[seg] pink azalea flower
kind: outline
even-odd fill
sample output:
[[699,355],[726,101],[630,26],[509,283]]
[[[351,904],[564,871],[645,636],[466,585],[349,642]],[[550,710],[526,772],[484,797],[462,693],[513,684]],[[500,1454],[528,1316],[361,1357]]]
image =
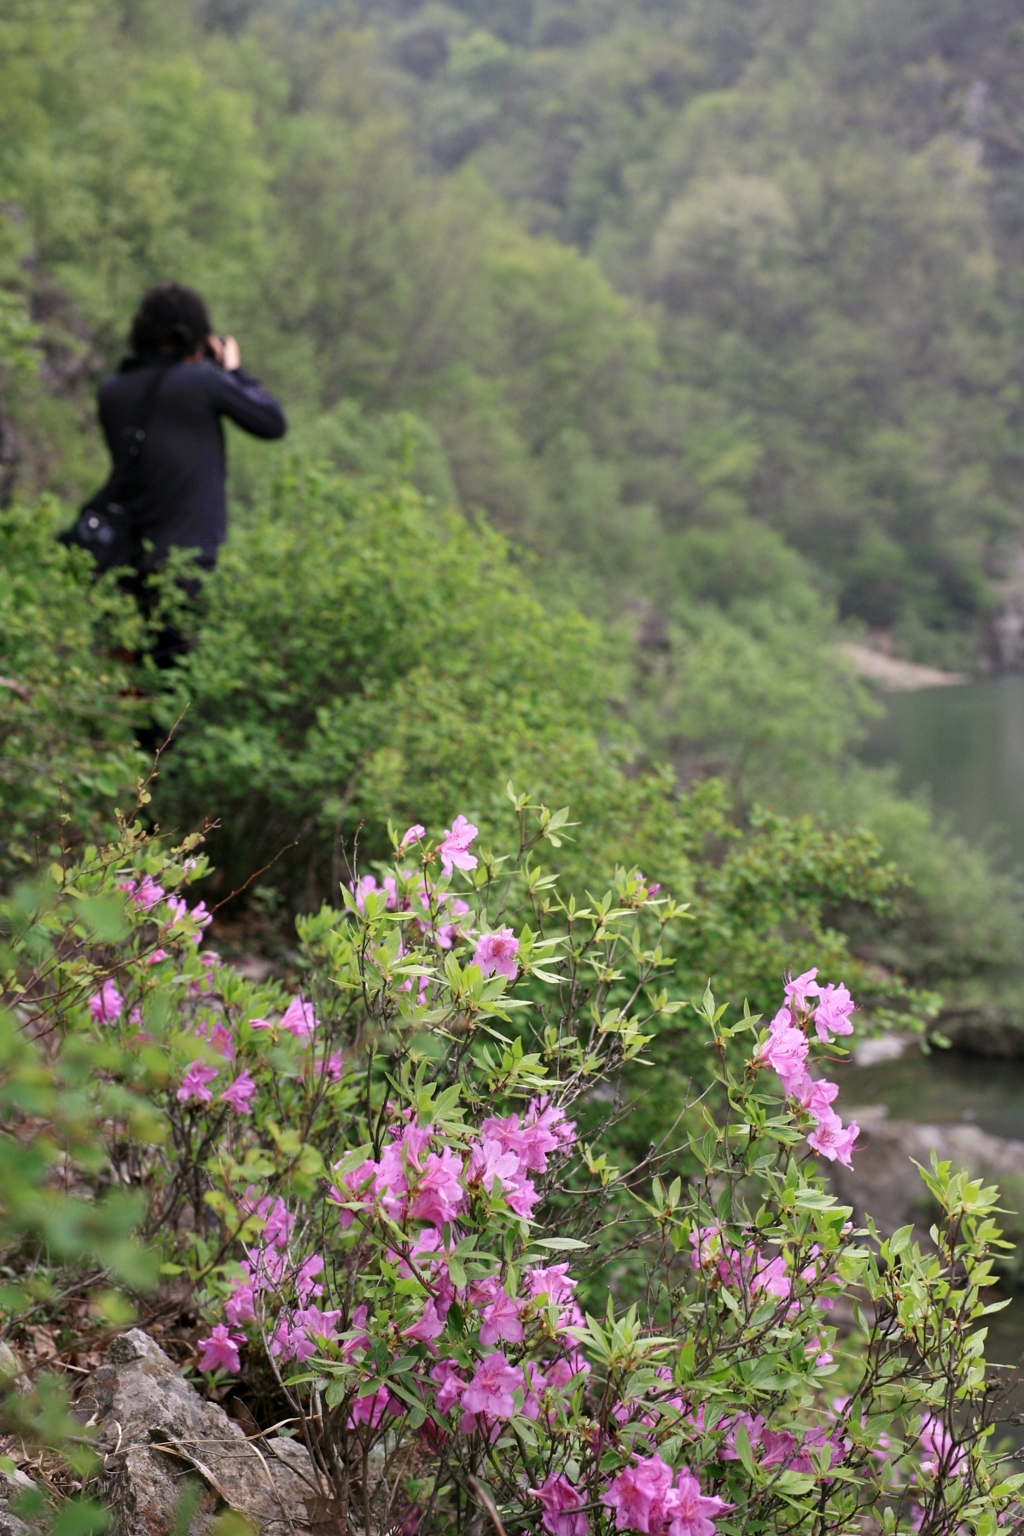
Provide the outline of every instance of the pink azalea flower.
[[368,1308],[366,1304],[362,1304],[353,1309],[351,1324],[341,1345],[342,1357],[347,1361],[351,1362],[359,1352],[369,1350],[370,1340],[365,1331],[368,1317]]
[[624,1468],[613,1480],[601,1497],[601,1502],[616,1511],[615,1529],[637,1531],[646,1536],[660,1536],[666,1521],[666,1499],[672,1484],[672,1469],[657,1456],[638,1461],[635,1466]]
[[262,1018],[253,1018],[249,1020],[249,1027],[254,1030],[263,1030],[272,1028],[273,1026],[271,1022]]
[[468,849],[478,834],[477,827],[468,822],[464,816],[460,814],[455,819],[450,830],[446,830],[443,839],[438,849],[442,862],[442,871],[444,876],[451,876],[453,866],[466,871],[474,869],[478,862],[476,856],[469,853]]
[[827,1448],[829,1454],[827,1464],[830,1468],[840,1462],[850,1442],[844,1441],[837,1442],[828,1436],[822,1428],[816,1427],[805,1432],[799,1454],[794,1457],[792,1463],[792,1470],[817,1476],[818,1468],[815,1462],[808,1453],[812,1447],[817,1450]]
[[257,1091],[256,1085],[247,1071],[243,1070],[227,1089],[219,1095],[220,1100],[228,1103],[233,1110],[240,1114],[246,1114],[250,1112],[252,1099]]
[[922,1454],[921,1471],[926,1476],[944,1475],[950,1477],[958,1477],[967,1459],[965,1449],[955,1446],[947,1429],[937,1417],[929,1415],[921,1415],[918,1445]]
[[769,1036],[759,1051],[760,1060],[777,1072],[787,1093],[800,1084],[806,1076],[805,1064],[809,1048],[806,1037],[800,1029],[792,1027],[789,1009],[782,1008],[772,1021]]
[[519,1169],[519,1158],[515,1151],[505,1151],[498,1140],[485,1137],[482,1141],[473,1146],[466,1169],[466,1181],[471,1184],[479,1183],[488,1194],[492,1193],[495,1180],[503,1193],[506,1184],[514,1181]]
[[[792,1284],[786,1269],[785,1261],[781,1256],[777,1256],[757,1269],[751,1281],[751,1292],[765,1291],[768,1295],[784,1299],[791,1294]],[[759,1259],[763,1260],[763,1255],[758,1255]]]
[[504,1198],[508,1207],[525,1220],[531,1220],[533,1209],[541,1198],[540,1193],[530,1179],[520,1177],[505,1185]]
[[144,958],[147,965],[155,965],[160,963],[168,958],[168,953],[159,947]]
[[336,1336],[336,1324],[341,1315],[340,1311],[321,1312],[316,1306],[309,1306],[290,1313],[283,1313],[271,1341],[271,1354],[283,1361],[294,1360],[303,1363],[317,1353],[320,1340],[333,1340]]
[[520,1305],[503,1288],[499,1288],[490,1304],[483,1308],[481,1315],[480,1343],[487,1348],[501,1341],[514,1343],[522,1341],[526,1334],[520,1316]]
[[510,980],[515,980],[518,969],[515,958],[520,942],[514,935],[512,929],[504,927],[496,933],[486,934],[479,939],[473,958],[473,963],[477,964],[484,976],[494,973],[502,974]]
[[176,1097],[178,1101],[184,1103],[194,1098],[200,1102],[207,1103],[211,1101],[213,1096],[207,1085],[218,1077],[218,1069],[208,1066],[200,1059],[196,1059],[189,1066],[177,1091]]
[[213,921],[213,914],[208,911],[204,902],[200,901],[191,911],[189,915],[194,922],[197,923],[200,929],[204,929]]
[[361,913],[365,913],[365,897],[369,894],[386,893],[386,908],[392,910],[397,906],[397,890],[396,883],[393,877],[386,877],[380,888],[372,874],[366,874],[356,883],[351,883],[349,887],[354,893],[357,907]]
[[128,880],[120,883],[120,888],[130,895],[133,902],[147,912],[164,898],[166,891],[147,874],[140,881]]
[[816,1031],[820,1040],[828,1044],[832,1035],[841,1036],[850,1035],[853,1031],[853,1026],[849,1016],[855,1008],[852,998],[845,985],[834,986],[830,984],[821,991],[818,1005],[813,1014]]
[[445,1147],[440,1154],[431,1153],[427,1156],[422,1173],[411,1188],[408,1215],[425,1221],[439,1229],[454,1219],[466,1198],[460,1179],[462,1168],[461,1158],[450,1148]]
[[439,947],[446,950],[452,948],[455,941],[463,934],[458,920],[468,914],[470,909],[467,903],[459,898],[449,894],[444,907],[445,915],[453,919],[438,925],[435,931],[435,938]]
[[425,828],[420,824],[413,824],[408,828],[400,842],[400,849],[404,850],[409,844],[421,840],[425,835]]
[[315,1017],[312,1005],[303,1001],[302,997],[296,997],[291,1000],[280,1022],[282,1028],[301,1040],[309,1040],[320,1022]]
[[819,996],[821,990],[816,980],[817,974],[817,968],[815,967],[795,978],[789,977],[784,987],[784,996],[791,1007],[799,1011],[806,1007],[808,997]]
[[745,1272],[749,1269],[749,1262],[726,1240],[718,1223],[713,1223],[708,1226],[691,1230],[689,1240],[692,1248],[691,1263],[694,1270],[700,1270],[707,1274],[716,1274],[723,1284],[740,1285]]
[[252,1273],[248,1263],[243,1263],[245,1278],[236,1284],[225,1305],[225,1314],[230,1325],[235,1326],[247,1321],[255,1321],[254,1298],[255,1293]]
[[349,1427],[355,1427],[364,1423],[376,1428],[380,1426],[386,1413],[397,1418],[406,1412],[405,1406],[384,1387],[380,1387],[375,1393],[356,1399],[349,1413]]
[[502,1150],[516,1154],[521,1169],[541,1173],[546,1172],[549,1155],[560,1148],[572,1145],[576,1139],[575,1122],[567,1120],[561,1108],[550,1104],[546,1098],[531,1100],[525,1121],[522,1125],[517,1114],[502,1118],[489,1117],[481,1126],[481,1137],[500,1143]]
[[233,1035],[230,1029],[226,1027],[222,1021],[218,1021],[212,1030],[208,1022],[201,1023],[197,1026],[196,1033],[210,1044],[213,1049],[228,1060],[233,1060],[235,1055]]
[[729,1511],[735,1507],[716,1496],[706,1496],[702,1494],[698,1480],[685,1467],[676,1475],[675,1484],[668,1502],[668,1536],[715,1536],[714,1519],[719,1515]]
[[734,1507],[719,1498],[701,1495],[699,1481],[684,1467],[674,1478],[671,1469],[657,1455],[638,1461],[636,1466],[623,1469],[602,1496],[602,1502],[616,1510],[616,1530],[628,1529],[655,1536],[715,1536],[714,1517]]
[[246,1343],[245,1334],[238,1332],[232,1333],[225,1324],[219,1324],[212,1329],[210,1337],[199,1340],[198,1347],[202,1352],[199,1362],[199,1369],[204,1372],[211,1372],[223,1367],[229,1374],[236,1374],[240,1371],[239,1345]]
[[374,1198],[374,1181],[378,1165],[369,1159],[355,1169],[338,1177],[338,1183],[329,1190],[330,1199],[342,1207],[338,1213],[341,1228],[348,1230],[355,1218],[355,1213],[344,1207],[358,1202],[364,1210],[372,1207]]
[[586,1515],[578,1512],[584,1503],[583,1498],[563,1474],[550,1473],[540,1488],[528,1490],[538,1498],[542,1506],[542,1526],[552,1536],[588,1536],[589,1524]]
[[841,1118],[830,1110],[819,1119],[815,1128],[807,1138],[808,1144],[818,1153],[831,1161],[837,1160],[848,1168],[852,1168],[851,1152],[859,1132],[859,1128],[856,1121],[851,1121],[849,1127],[844,1129]]
[[444,1319],[438,1315],[435,1303],[432,1299],[427,1299],[420,1317],[411,1327],[403,1330],[403,1337],[429,1344],[443,1333],[445,1326]]
[[804,1082],[799,1085],[798,1091],[792,1092],[792,1096],[797,1099],[803,1108],[818,1119],[834,1112],[829,1108],[839,1092],[838,1085],[825,1079],[813,1080],[808,1076]]
[[342,1051],[333,1052],[327,1060],[324,1068],[326,1075],[331,1081],[336,1082],[340,1080],[343,1074],[344,1064]]
[[439,1414],[447,1414],[451,1408],[459,1403],[468,1383],[459,1375],[458,1362],[452,1359],[442,1359],[432,1367],[429,1374],[432,1380],[439,1386],[435,1398],[435,1407]]
[[116,1022],[121,1016],[124,1006],[124,999],[113,981],[108,979],[102,985],[99,991],[92,996],[89,1003],[90,1014],[95,1021],[108,1024]]
[[525,1270],[523,1275],[530,1297],[535,1300],[545,1295],[550,1303],[558,1305],[564,1302],[571,1302],[578,1282],[568,1275],[569,1263],[564,1263],[544,1267],[538,1266]]
[[524,1374],[520,1368],[511,1366],[499,1350],[486,1355],[479,1364],[471,1382],[462,1394],[461,1407],[466,1414],[479,1414],[498,1419],[511,1419],[516,1410],[512,1394],[518,1388],[525,1388]]
[[578,1351],[572,1350],[567,1355],[548,1367],[546,1373],[548,1386],[559,1390],[567,1388],[574,1379],[581,1374],[586,1375],[590,1373],[590,1365]]
[[278,1197],[271,1204],[268,1196],[258,1207],[258,1214],[265,1219],[261,1237],[262,1243],[281,1250],[286,1249],[295,1225],[295,1217],[289,1213],[282,1198]]
[[315,1282],[315,1277],[324,1271],[324,1261],[321,1255],[313,1254],[301,1264],[296,1277],[296,1290],[303,1305],[307,1304],[311,1297],[320,1297],[323,1292],[323,1286]]

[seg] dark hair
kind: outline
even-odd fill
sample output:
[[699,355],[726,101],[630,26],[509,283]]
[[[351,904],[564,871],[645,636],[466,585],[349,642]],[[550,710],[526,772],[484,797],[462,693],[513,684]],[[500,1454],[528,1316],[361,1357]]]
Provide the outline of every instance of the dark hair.
[[144,296],[133,319],[130,332],[130,344],[134,355],[169,354],[181,359],[190,355],[204,343],[213,330],[206,303],[196,291],[186,286],[172,282],[155,285]]

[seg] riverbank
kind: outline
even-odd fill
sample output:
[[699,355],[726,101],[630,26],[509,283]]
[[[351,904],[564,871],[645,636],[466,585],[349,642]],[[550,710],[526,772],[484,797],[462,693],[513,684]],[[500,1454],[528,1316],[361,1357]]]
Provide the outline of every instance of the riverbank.
[[843,641],[840,647],[841,652],[851,663],[857,675],[883,692],[896,693],[963,685],[972,681],[970,673],[950,672],[917,664],[895,656],[870,644]]

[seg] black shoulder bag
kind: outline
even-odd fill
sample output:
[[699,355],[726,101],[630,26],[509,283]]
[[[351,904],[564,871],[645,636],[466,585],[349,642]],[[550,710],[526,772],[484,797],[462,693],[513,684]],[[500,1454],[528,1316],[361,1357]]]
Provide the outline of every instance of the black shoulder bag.
[[128,441],[126,461],[122,469],[115,471],[105,485],[83,505],[75,523],[59,535],[60,543],[85,549],[92,555],[98,572],[138,564],[139,548],[133,524],[131,503],[138,494],[138,468],[148,426],[160,387],[172,363],[168,362],[154,368],[136,415],[137,425],[122,428],[121,436]]

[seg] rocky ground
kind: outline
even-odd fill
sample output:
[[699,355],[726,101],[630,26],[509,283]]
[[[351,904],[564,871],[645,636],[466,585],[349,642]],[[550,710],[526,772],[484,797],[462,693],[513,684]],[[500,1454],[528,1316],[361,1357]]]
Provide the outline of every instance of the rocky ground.
[[[101,1365],[81,1384],[74,1411],[84,1425],[97,1431],[95,1448],[102,1458],[102,1471],[93,1490],[115,1513],[110,1536],[165,1536],[187,1529],[191,1536],[203,1536],[221,1511],[234,1510],[245,1516],[258,1536],[315,1536],[334,1528],[331,1503],[319,1483],[305,1447],[280,1424],[269,1432],[249,1434],[218,1405],[204,1399],[148,1334],[136,1327],[113,1340]],[[0,1536],[32,1536],[31,1528],[10,1511],[32,1480],[20,1469],[11,1475],[0,1474]]]

